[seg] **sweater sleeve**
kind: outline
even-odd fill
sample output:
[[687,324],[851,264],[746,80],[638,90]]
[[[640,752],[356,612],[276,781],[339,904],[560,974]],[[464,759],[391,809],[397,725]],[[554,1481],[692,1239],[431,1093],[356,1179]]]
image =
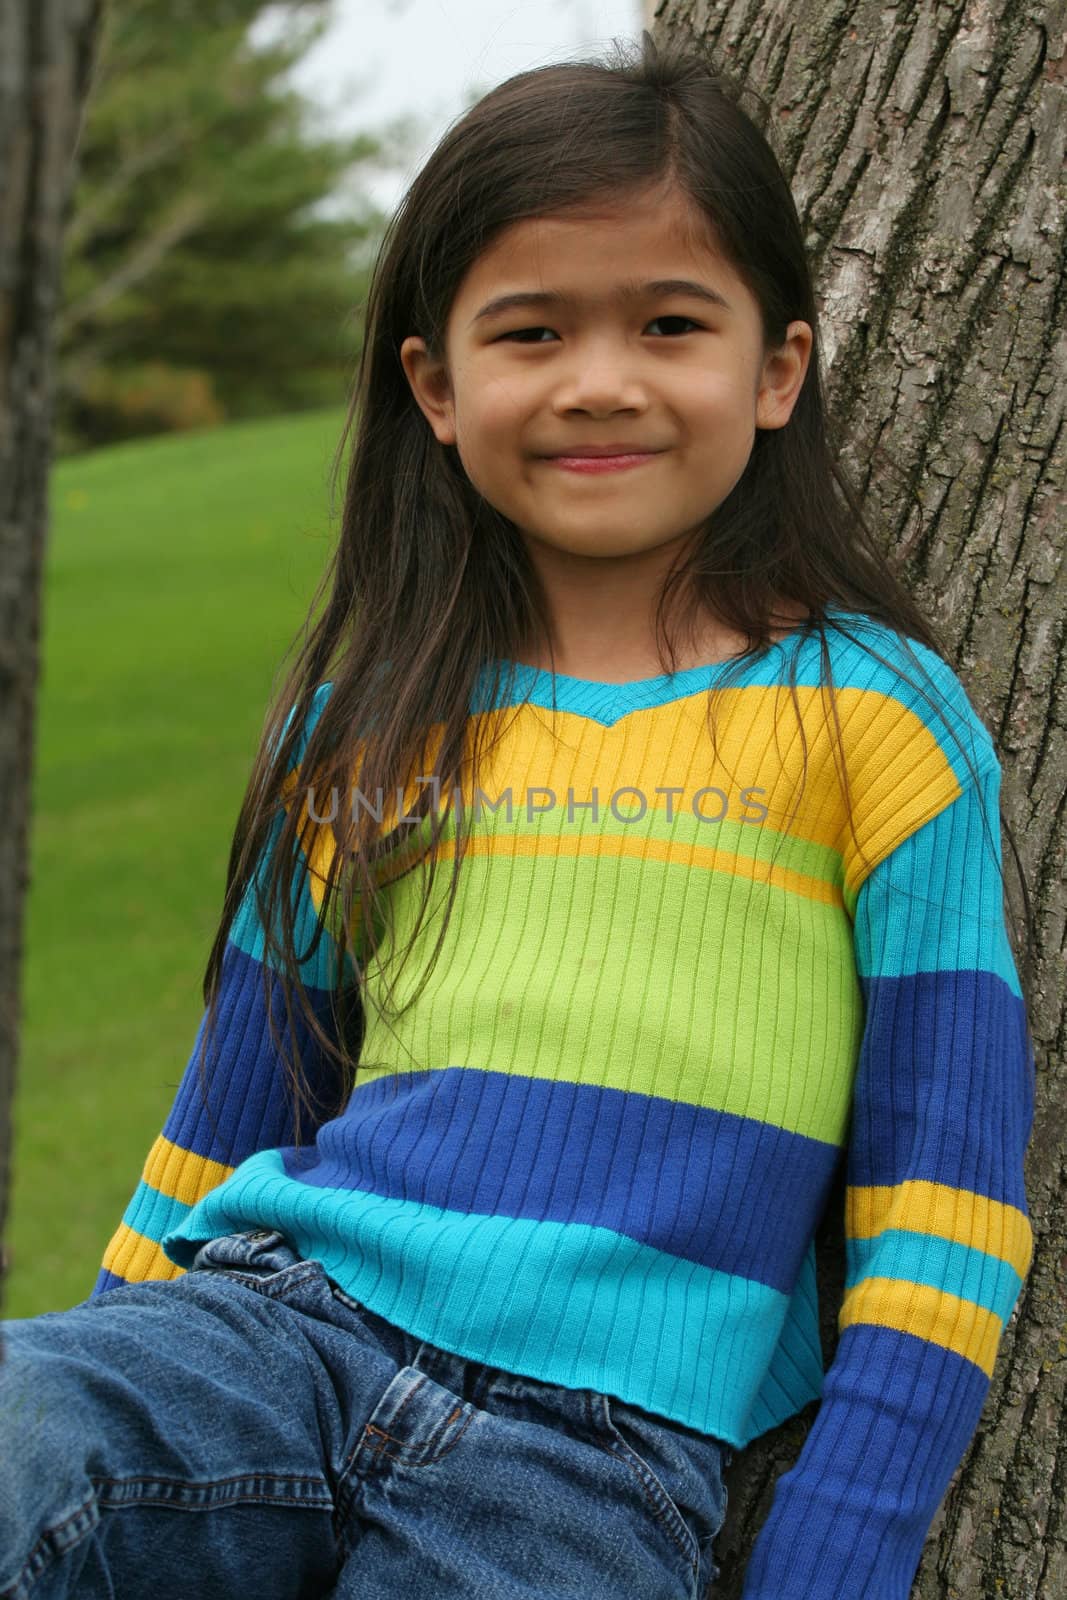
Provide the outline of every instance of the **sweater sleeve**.
[[[230,928],[222,962],[215,1034],[203,1069],[199,1061],[208,1015],[203,1012],[195,1042],[163,1130],[150,1149],[140,1180],[104,1256],[92,1297],[126,1283],[177,1277],[183,1271],[166,1257],[161,1241],[208,1191],[220,1184],[247,1157],[261,1150],[296,1143],[297,1130],[306,1141],[321,1123],[337,1069],[311,1031],[293,998],[293,1029],[289,1025],[274,957],[267,959],[265,933],[256,904],[254,880],[266,885],[266,872],[283,824],[280,813],[273,825],[256,872]],[[319,1023],[331,1039],[339,1038],[334,1002],[337,979],[337,941],[326,926],[316,950],[302,965],[301,976]],[[313,871],[297,871],[291,886],[296,951],[307,951],[318,919]],[[270,1014],[286,1054],[290,1056],[294,1032],[311,1104],[297,1115],[286,1074],[271,1034]],[[318,691],[294,762],[298,762],[329,685]]]
[[1033,1115],[1033,1054],[1003,911],[998,800],[1001,774],[995,757],[947,806],[890,852],[863,880],[855,903],[855,955],[865,1006],[846,1162],[846,1287],[838,1318],[839,1342],[824,1382],[820,1405],[795,1465],[780,1477],[747,1566],[741,1600],[907,1600],[932,1521],[979,1423],[1003,1332],[1033,1258],[1023,1168]]

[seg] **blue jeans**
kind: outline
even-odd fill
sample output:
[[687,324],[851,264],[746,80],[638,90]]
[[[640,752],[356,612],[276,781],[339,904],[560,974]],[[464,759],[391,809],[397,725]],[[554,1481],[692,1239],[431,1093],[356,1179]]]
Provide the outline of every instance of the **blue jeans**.
[[728,1445],[601,1393],[546,1384],[452,1355],[389,1324],[335,1287],[318,1262],[299,1259],[279,1234],[254,1231],[203,1245],[190,1272],[175,1280],[121,1287],[71,1310],[3,1324],[0,1369],[0,1598],[79,1596],[87,1600],[314,1600],[565,1600],[702,1600],[718,1572],[711,1549],[725,1517]]

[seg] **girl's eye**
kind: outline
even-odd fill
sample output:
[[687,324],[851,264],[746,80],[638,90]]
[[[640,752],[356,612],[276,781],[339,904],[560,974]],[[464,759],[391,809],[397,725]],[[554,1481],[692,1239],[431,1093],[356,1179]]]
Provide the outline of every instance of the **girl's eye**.
[[[534,334],[553,331],[543,327],[532,327],[514,331],[500,336],[502,341],[513,340],[528,343],[545,342],[540,340],[528,340],[523,337],[528,334]],[[654,319],[648,326],[651,326],[655,323],[683,323],[698,329],[702,326],[691,319],[678,315],[668,315]]]

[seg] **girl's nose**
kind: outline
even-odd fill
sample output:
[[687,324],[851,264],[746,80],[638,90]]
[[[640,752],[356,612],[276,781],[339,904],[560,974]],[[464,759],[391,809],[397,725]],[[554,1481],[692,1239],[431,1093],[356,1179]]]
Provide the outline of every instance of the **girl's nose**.
[[554,398],[556,409],[561,412],[578,408],[592,414],[599,412],[611,414],[620,409],[642,411],[647,405],[646,387],[633,373],[629,365],[617,356],[576,362],[574,370],[557,383]]

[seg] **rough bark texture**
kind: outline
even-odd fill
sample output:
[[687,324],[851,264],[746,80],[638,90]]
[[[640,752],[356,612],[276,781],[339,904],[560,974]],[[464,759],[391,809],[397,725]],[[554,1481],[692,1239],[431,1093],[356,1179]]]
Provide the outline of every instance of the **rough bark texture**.
[[[70,198],[78,133],[89,84],[102,0],[0,0],[0,1240],[6,1215],[10,1150],[10,1117],[17,1049],[23,908],[29,879],[28,856],[34,717],[39,664],[41,585],[47,525],[47,486],[51,452],[53,319],[60,287],[62,234]],[[3,1259],[0,1255],[0,1294],[3,1286]]]
[[[935,1519],[912,1594],[922,1600],[1052,1600],[1067,1593],[1067,1419],[1067,1180],[1064,1104],[1067,751],[1067,572],[1064,559],[1065,248],[1067,100],[1063,0],[966,0],[960,4],[856,4],[841,0],[664,0],[654,11],[653,36],[690,41],[763,97],[770,115],[743,103],[772,139],[792,186],[815,269],[832,413],[847,422],[845,461],[899,570],[955,652],[955,665],[1002,755],[1004,813],[1017,839],[1035,915],[1036,958],[1030,1015],[1038,1056],[1038,1103],[1026,1174],[1036,1257],[1002,1344],[983,1420]],[[724,1571],[716,1592],[731,1600],[779,1472],[793,1463],[815,1408],[746,1450],[729,1475],[729,1521],[717,1548]],[[825,1362],[833,1357],[844,1274],[840,1213],[827,1219],[819,1244]],[[1013,888],[1013,857],[1005,840],[1007,888]]]

